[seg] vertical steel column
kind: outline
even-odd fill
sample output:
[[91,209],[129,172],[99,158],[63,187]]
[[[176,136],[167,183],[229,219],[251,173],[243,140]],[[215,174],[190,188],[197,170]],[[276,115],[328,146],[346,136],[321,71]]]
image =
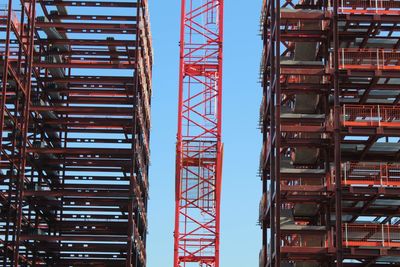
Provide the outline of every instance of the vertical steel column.
[[19,251],[23,211],[23,206],[25,174],[27,154],[29,118],[30,108],[31,87],[33,63],[35,25],[36,17],[36,0],[30,0],[28,5],[24,5],[22,8],[26,10],[28,15],[27,24],[29,32],[27,37],[28,43],[27,49],[28,51],[26,59],[27,63],[25,71],[24,82],[23,82],[25,90],[24,99],[23,122],[21,132],[21,149],[18,174],[18,180],[17,185],[18,197],[16,205],[17,209],[16,224],[16,237],[14,247],[14,266],[19,267]]
[[6,100],[8,77],[10,47],[11,21],[12,15],[12,0],[8,0],[7,20],[6,31],[5,48],[4,61],[3,72],[2,89],[1,96],[0,119],[0,161],[3,157],[3,133],[5,116]]
[[218,56],[217,60],[218,64],[217,85],[217,92],[218,96],[217,103],[217,112],[218,116],[217,121],[217,160],[215,164],[216,188],[215,200],[216,226],[215,233],[216,237],[215,246],[215,267],[220,267],[220,224],[221,216],[220,216],[222,184],[223,160],[224,146],[222,142],[222,124],[223,120],[222,113],[222,103],[223,81],[222,77],[223,71],[223,50],[224,22],[224,0],[218,0],[220,8],[218,14],[219,16],[218,21],[219,25],[218,32],[219,30],[218,37],[219,38],[218,45]]
[[270,219],[271,235],[271,239],[270,244],[271,250],[270,260],[271,258],[270,267],[275,266],[276,259],[274,256],[276,252],[276,244],[277,240],[276,231],[276,212],[275,208],[276,202],[276,190],[275,186],[276,180],[276,173],[275,169],[276,153],[274,153],[276,145],[275,144],[276,125],[275,110],[275,97],[276,93],[275,88],[276,78],[275,74],[276,70],[276,48],[275,43],[277,40],[275,35],[276,21],[276,9],[275,11],[276,1],[274,0],[270,0],[270,15],[271,13],[269,41],[270,53],[270,82],[269,86],[270,102],[270,136],[271,140],[270,145],[271,156],[270,173],[271,178],[270,183]]
[[182,0],[181,7],[181,23],[179,89],[177,146],[176,150],[176,195],[174,261],[174,267],[205,266],[219,267],[220,201],[221,193],[223,147],[221,138],[222,110],[222,84],[223,14],[224,6],[222,0]]
[[276,252],[275,250],[276,256],[275,266],[280,267],[281,257],[280,253],[281,241],[280,220],[281,208],[281,186],[280,171],[281,153],[280,155],[281,147],[281,101],[282,101],[280,79],[280,59],[281,51],[280,47],[281,45],[280,22],[280,15],[281,0],[276,0],[275,13],[275,27],[274,29],[276,38],[275,43],[275,56],[276,54],[275,63],[276,63],[275,70],[275,80],[274,78],[275,86],[275,152],[275,186],[276,190],[275,217],[276,227],[275,231],[276,235]]
[[[0,160],[3,161],[5,151],[3,149],[3,139],[5,116],[6,102],[7,94],[8,72],[9,66],[10,44],[11,25],[12,9],[12,0],[8,0],[7,21],[6,30],[5,47],[4,60],[3,73],[2,88],[1,95],[0,118]],[[11,214],[10,209],[7,213],[6,226],[4,245],[3,266],[5,267],[7,263],[8,259],[8,248],[7,250],[9,235],[9,230]],[[12,191],[12,180],[10,176],[9,187],[8,193],[8,202],[9,207],[11,205]]]
[[[179,81],[178,104],[178,119],[176,153],[175,180],[175,215],[174,238],[174,261],[173,266],[178,267],[180,263],[179,257],[180,249],[179,245],[180,231],[180,217],[181,186],[182,182],[181,180],[182,160],[183,156],[182,143],[182,118],[180,114],[182,114],[183,106],[183,94],[184,86],[183,82]],[[184,45],[185,39],[185,26],[183,22],[185,22],[186,10],[186,1],[182,0],[181,3],[181,14],[180,37],[180,50],[179,73],[179,79],[183,79],[184,67],[184,53],[185,49]]]
[[341,125],[340,116],[341,112],[340,103],[339,71],[339,51],[340,45],[339,40],[338,17],[338,1],[334,0],[333,3],[333,31],[333,43],[334,57],[333,61],[334,67],[334,111],[334,155],[335,177],[335,205],[336,217],[335,215],[336,223],[335,227],[336,229],[336,248],[337,252],[336,261],[336,266],[341,267],[343,258],[342,241],[342,196],[341,173]]
[[137,185],[135,174],[137,153],[136,148],[136,142],[139,140],[136,140],[137,122],[137,109],[138,101],[139,79],[139,75],[138,71],[139,65],[138,61],[140,53],[140,20],[141,22],[140,10],[142,7],[142,1],[138,0],[136,10],[136,19],[137,17],[136,26],[136,44],[135,57],[136,65],[134,81],[133,96],[133,113],[132,140],[131,139],[132,145],[132,161],[130,182],[129,191],[128,218],[128,237],[126,267],[132,267],[132,261],[135,235],[134,232],[135,225],[134,216],[135,194],[134,189]]

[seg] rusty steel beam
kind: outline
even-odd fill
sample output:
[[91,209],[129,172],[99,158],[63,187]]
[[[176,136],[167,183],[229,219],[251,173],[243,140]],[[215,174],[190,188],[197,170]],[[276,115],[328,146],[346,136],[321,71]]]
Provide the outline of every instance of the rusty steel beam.
[[[146,251],[149,149],[152,52],[147,1],[137,0],[129,2],[109,1],[77,1],[9,0],[7,16],[1,18],[1,31],[5,31],[6,40],[0,40],[2,46],[0,51],[1,81],[1,112],[0,215],[0,266],[86,266],[95,264],[100,266],[146,266]],[[109,76],[100,76],[97,72],[102,69],[110,70]],[[120,72],[116,69],[130,70],[130,74]],[[81,76],[82,68],[88,69]],[[80,6],[79,11],[71,7]],[[109,33],[112,37],[102,37]]]
[[[377,266],[381,264],[396,264],[389,258],[379,258],[388,252],[399,253],[399,245],[396,240],[398,215],[397,204],[400,181],[393,171],[395,164],[400,158],[397,104],[400,98],[400,94],[397,90],[399,41],[396,36],[399,32],[399,1],[388,1],[378,0],[375,4],[356,1],[283,1],[264,0],[261,19],[264,48],[261,69],[263,99],[260,110],[260,125],[263,135],[263,146],[260,163],[260,173],[263,183],[263,195],[260,204],[260,224],[263,230],[263,247],[260,253],[260,266],[352,266],[348,260],[357,259],[361,263],[356,266]],[[383,245],[372,242],[376,234],[371,227],[376,224],[383,229]],[[369,167],[378,165],[383,169],[378,173]],[[374,254],[382,245],[385,251],[380,254]],[[365,240],[356,239],[366,231]],[[343,229],[343,222],[350,228]],[[348,169],[348,160],[352,167]],[[367,220],[361,225],[360,220]]]

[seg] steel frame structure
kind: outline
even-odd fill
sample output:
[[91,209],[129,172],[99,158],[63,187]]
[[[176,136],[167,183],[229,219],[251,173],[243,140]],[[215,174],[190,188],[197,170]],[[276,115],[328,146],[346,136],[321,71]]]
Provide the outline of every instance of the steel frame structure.
[[263,91],[260,120],[264,141],[259,168],[263,183],[263,195],[260,205],[260,221],[263,231],[263,247],[260,253],[260,267],[271,266],[383,266],[400,264],[399,234],[400,214],[398,209],[400,188],[398,166],[400,155],[399,115],[398,106],[400,99],[399,82],[399,20],[400,2],[396,0],[379,0],[375,1],[353,0],[344,1],[318,0],[283,1],[267,0],[263,2],[261,22],[264,47],[261,68]]
[[174,267],[188,267],[192,266],[219,267],[220,201],[221,195],[222,163],[222,152],[223,148],[221,140],[222,79],[223,15],[224,4],[222,0],[182,0],[180,56],[178,125],[176,163],[176,201],[174,243]]
[[144,267],[146,263],[146,247],[150,119],[152,58],[152,47],[147,0],[118,1],[64,0],[57,1],[41,0],[8,0],[8,5],[0,8],[0,65],[1,69],[0,144],[1,149],[0,172],[0,266],[115,266]]

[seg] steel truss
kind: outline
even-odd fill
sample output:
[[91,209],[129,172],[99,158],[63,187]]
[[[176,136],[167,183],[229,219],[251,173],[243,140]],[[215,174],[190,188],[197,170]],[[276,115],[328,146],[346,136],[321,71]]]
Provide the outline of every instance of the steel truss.
[[8,5],[0,9],[0,63],[1,69],[0,144],[1,150],[0,173],[0,266],[127,266],[144,267],[146,262],[146,247],[148,183],[152,49],[147,0],[125,1],[83,1],[8,0]]
[[182,7],[180,53],[179,98],[176,172],[176,196],[174,266],[179,267],[201,266],[208,267],[219,267],[219,260],[220,202],[222,171],[221,112],[222,96],[222,54],[223,32],[223,0],[208,0],[204,1],[192,0],[182,0]]
[[400,245],[399,181],[398,164],[400,159],[399,110],[400,93],[398,89],[399,69],[399,20],[400,2],[388,0],[368,1],[359,0],[339,1],[320,0],[282,1],[266,0],[263,4],[261,21],[264,46],[261,72],[264,90],[260,119],[264,140],[259,171],[263,181],[263,195],[260,205],[260,221],[263,231],[263,247],[260,253],[260,266],[384,266],[388,264],[399,265]]

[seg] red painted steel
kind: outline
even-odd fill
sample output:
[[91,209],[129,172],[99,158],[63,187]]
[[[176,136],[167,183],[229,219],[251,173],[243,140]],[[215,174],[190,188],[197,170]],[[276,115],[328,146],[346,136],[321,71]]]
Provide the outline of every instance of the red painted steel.
[[398,63],[400,59],[400,51],[393,49],[386,49],[370,48],[366,49],[352,48],[342,48],[339,52],[339,68],[342,70],[389,70],[396,71],[400,70]]
[[261,80],[263,88],[263,96],[260,112],[260,126],[263,136],[259,173],[262,179],[262,196],[259,207],[259,222],[262,228],[262,247],[259,254],[260,267],[334,266],[343,267],[399,265],[400,238],[398,202],[400,198],[400,148],[399,144],[400,110],[400,92],[398,88],[400,55],[399,26],[400,0],[343,0],[339,1],[323,0],[298,1],[264,0],[261,18],[261,28],[264,44],[261,66]]
[[342,123],[344,126],[373,127],[387,127],[400,128],[400,107],[393,105],[343,105],[342,112]]
[[341,0],[339,6],[339,13],[350,14],[377,15],[400,15],[400,1],[394,0]]
[[181,30],[180,55],[178,129],[177,140],[176,169],[176,207],[174,240],[174,267],[206,266],[219,267],[220,201],[222,172],[222,154],[223,146],[221,141],[222,77],[223,15],[223,1],[217,0],[200,1],[196,0],[183,0],[181,8]]
[[347,224],[347,223],[343,225],[344,238],[343,243],[344,247],[369,247],[396,248],[400,248],[400,225],[378,224]]
[[24,0],[7,0],[8,6],[0,5],[0,266],[107,266],[146,267],[147,206],[148,196],[148,174],[150,159],[150,114],[152,87],[152,45],[147,0],[70,1]]
[[348,162],[344,163],[342,175],[343,184],[349,186],[361,186],[366,185],[370,186],[391,187],[400,187],[400,164],[376,163],[371,162],[363,163],[358,163]]

